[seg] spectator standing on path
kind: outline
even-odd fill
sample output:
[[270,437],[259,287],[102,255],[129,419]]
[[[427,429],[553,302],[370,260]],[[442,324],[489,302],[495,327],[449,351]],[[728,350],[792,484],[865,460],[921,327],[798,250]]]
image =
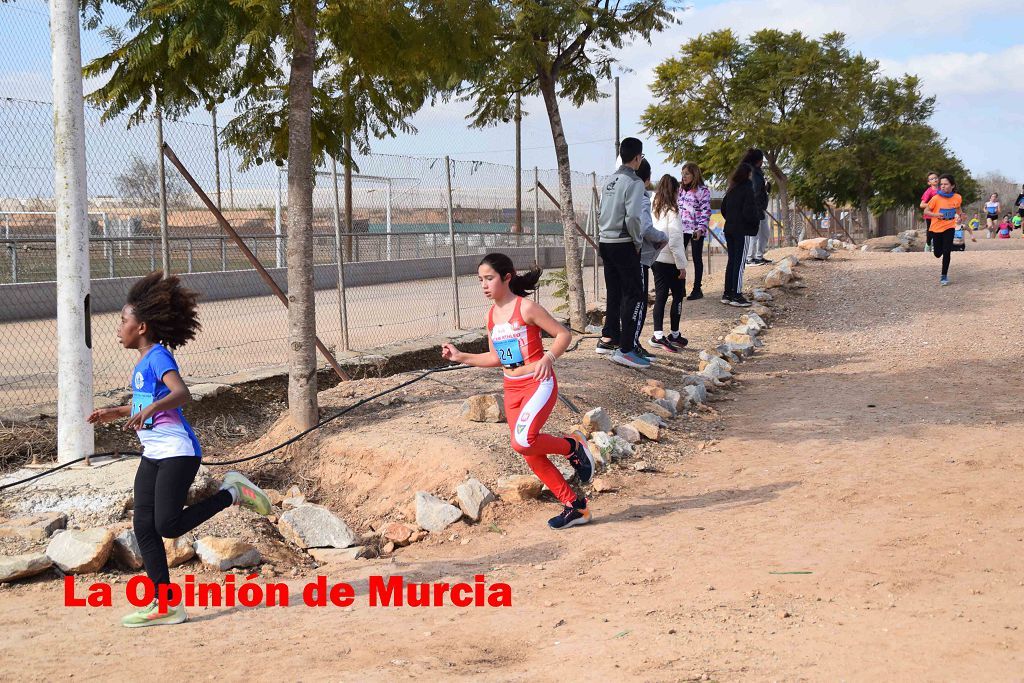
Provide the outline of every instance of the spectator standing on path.
[[940,285],[945,286],[949,284],[948,271],[950,263],[950,255],[954,248],[955,233],[957,226],[962,220],[962,197],[956,191],[955,179],[950,174],[942,174],[939,179],[939,185],[937,193],[929,200],[924,214],[926,218],[932,218],[929,231],[933,233],[932,242],[933,252],[936,258],[942,258],[942,270],[940,278]]
[[705,238],[708,232],[711,215],[711,193],[704,183],[701,170],[696,163],[688,162],[682,168],[681,181],[678,198],[678,213],[684,237],[684,246],[691,249],[694,272],[694,279],[688,300],[698,300],[703,298],[702,287],[703,265],[702,257]]
[[1024,185],[1022,185],[1022,192],[1018,196],[1014,203],[1014,205],[1017,210],[1019,216],[1024,218]]
[[[655,299],[653,315],[653,336],[650,341],[652,345],[677,354],[689,341],[679,333],[687,264],[686,246],[677,204],[680,184],[672,175],[666,174],[660,180],[652,204],[655,227],[667,234],[669,243],[658,255],[652,267],[655,285]],[[671,335],[665,336],[663,330],[665,305],[671,292],[672,299],[670,314]]]
[[725,220],[725,233],[728,257],[722,303],[740,307],[751,306],[750,302],[742,295],[742,279],[745,262],[744,256],[750,239],[758,234],[760,223],[760,211],[751,179],[753,175],[753,169],[748,163],[741,163],[733,172],[729,178],[728,189],[722,203],[721,212]]
[[[922,196],[920,206],[921,209],[926,209],[929,201],[935,196],[938,190],[939,176],[938,172],[930,171],[927,176],[927,182],[928,186]],[[926,251],[932,251],[932,246],[933,234],[930,228],[932,221],[924,214],[924,219],[926,223]]]
[[644,158],[637,170],[637,176],[644,185],[645,190],[643,199],[644,203],[641,252],[640,258],[643,274],[640,320],[638,326],[638,340],[636,346],[636,352],[641,356],[649,359],[650,355],[644,347],[639,342],[639,331],[643,329],[646,321],[650,276],[650,270],[658,254],[668,244],[668,238],[665,233],[655,227],[653,218],[651,198],[648,188],[650,184],[651,170],[649,162]]
[[768,247],[770,228],[766,213],[768,206],[768,195],[769,187],[765,179],[762,168],[764,160],[764,154],[759,148],[749,148],[741,161],[752,167],[752,181],[756,204],[759,210],[759,225],[757,234],[750,240],[746,254],[746,265],[764,265],[772,262],[763,256]]
[[619,153],[622,164],[606,183],[602,191],[599,218],[599,251],[604,264],[604,276],[606,288],[606,317],[601,339],[597,345],[597,353],[610,356],[613,361],[622,365],[642,369],[650,366],[650,360],[637,354],[635,349],[639,344],[642,299],[643,271],[640,262],[644,205],[644,187],[636,172],[643,160],[642,144],[637,138],[627,137],[620,142]]

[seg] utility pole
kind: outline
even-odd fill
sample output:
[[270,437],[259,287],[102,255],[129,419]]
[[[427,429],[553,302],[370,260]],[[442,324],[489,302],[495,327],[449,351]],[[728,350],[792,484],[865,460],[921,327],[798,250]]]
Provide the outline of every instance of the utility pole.
[[89,243],[85,134],[78,0],[50,0],[56,216],[56,275],[57,301],[58,463],[66,463],[94,453],[94,430],[86,420],[93,407],[93,369],[91,345]]
[[614,154],[618,158],[620,141],[620,111],[619,82],[619,78],[617,75],[614,79],[614,92],[615,114],[615,147]]

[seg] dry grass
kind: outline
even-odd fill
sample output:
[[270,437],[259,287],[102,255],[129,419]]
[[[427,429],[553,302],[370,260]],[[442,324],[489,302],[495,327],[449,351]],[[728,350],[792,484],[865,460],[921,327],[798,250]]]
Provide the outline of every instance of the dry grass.
[[55,423],[46,422],[29,425],[21,424],[9,424],[0,422],[0,473],[16,469],[28,462],[43,460],[51,460],[56,452],[57,433]]

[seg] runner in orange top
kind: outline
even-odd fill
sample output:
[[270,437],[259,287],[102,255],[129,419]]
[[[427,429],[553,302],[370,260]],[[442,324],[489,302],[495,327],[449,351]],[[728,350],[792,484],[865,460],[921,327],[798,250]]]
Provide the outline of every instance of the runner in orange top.
[[[526,297],[536,288],[541,272],[537,267],[526,273],[517,275],[510,257],[494,252],[484,257],[477,269],[484,295],[494,302],[487,315],[490,351],[478,354],[463,353],[449,343],[441,346],[444,359],[479,367],[504,367],[504,409],[511,432],[512,448],[524,456],[530,468],[564,506],[562,513],[547,522],[552,529],[562,529],[587,523],[591,518],[587,499],[573,491],[560,472],[548,459],[549,454],[566,457],[582,484],[591,482],[596,465],[585,436],[578,430],[566,438],[540,433],[557,401],[557,383],[553,369],[553,362],[566,351],[573,335],[539,304]],[[541,330],[555,338],[551,349],[544,352]]]
[[[956,191],[956,185],[953,176],[944,173],[939,179],[938,192],[928,202],[924,211],[925,218],[930,218],[931,222],[928,230],[932,235],[932,242],[934,257],[942,259],[942,272],[940,278],[940,285],[945,286],[949,284],[948,273],[951,253],[953,249],[954,233],[963,216],[961,211],[962,197]],[[976,240],[972,234],[972,241]]]

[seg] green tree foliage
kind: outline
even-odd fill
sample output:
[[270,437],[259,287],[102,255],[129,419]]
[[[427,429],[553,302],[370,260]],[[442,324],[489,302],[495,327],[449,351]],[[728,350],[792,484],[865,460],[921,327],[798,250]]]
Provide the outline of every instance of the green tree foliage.
[[600,81],[610,79],[616,59],[611,52],[636,39],[649,42],[652,35],[675,21],[672,0],[638,0],[613,3],[609,0],[494,0],[498,25],[488,38],[493,44],[493,57],[481,62],[463,95],[475,104],[471,117],[474,125],[482,127],[509,121],[515,114],[515,95],[541,95],[550,126],[559,176],[559,201],[566,246],[571,326],[581,330],[585,324],[585,305],[580,255],[574,226],[576,222],[571,189],[571,171],[568,146],[560,112],[560,100],[567,100],[576,107],[604,96],[599,90]]
[[[651,88],[658,102],[649,106],[641,118],[647,130],[657,136],[658,141],[673,162],[695,161],[711,176],[720,180],[735,167],[747,147],[758,147],[765,152],[765,165],[780,192],[784,207],[788,206],[790,176],[796,169],[796,159],[808,155],[832,139],[858,116],[857,95],[870,79],[872,64],[861,56],[850,53],[844,34],[832,32],[814,40],[798,32],[785,33],[772,29],[757,31],[745,43],[729,29],[701,35],[683,45],[679,56],[668,59],[656,68],[656,78]],[[785,214],[782,218],[793,236],[792,225]]]
[[[785,208],[791,195],[805,205],[820,211],[829,203],[851,204],[861,208],[864,227],[870,225],[869,215],[897,206],[916,205],[923,190],[925,173],[931,168],[955,174],[966,200],[977,192],[974,180],[929,123],[935,99],[921,95],[918,77],[881,78],[877,63],[851,52],[842,33],[830,33],[815,41],[797,32],[785,34],[775,30],[758,31],[745,42],[727,30],[699,36],[682,46],[680,55],[658,66],[652,90],[659,100],[645,111],[643,121],[675,163],[694,160],[711,176],[720,179],[731,171],[748,146],[764,149],[767,166]],[[784,215],[783,221],[794,238],[795,222]]]
[[906,75],[899,79],[878,76],[875,72],[867,87],[861,91],[860,116],[830,141],[801,159],[793,180],[794,195],[799,202],[820,211],[827,203],[857,206],[861,212],[861,224],[868,230],[871,226],[871,217],[891,208],[916,205],[923,190],[925,173],[932,168],[955,174],[966,198],[976,192],[974,182],[960,161],[948,151],[945,142],[927,122],[933,113],[935,98],[922,96],[918,77]]

